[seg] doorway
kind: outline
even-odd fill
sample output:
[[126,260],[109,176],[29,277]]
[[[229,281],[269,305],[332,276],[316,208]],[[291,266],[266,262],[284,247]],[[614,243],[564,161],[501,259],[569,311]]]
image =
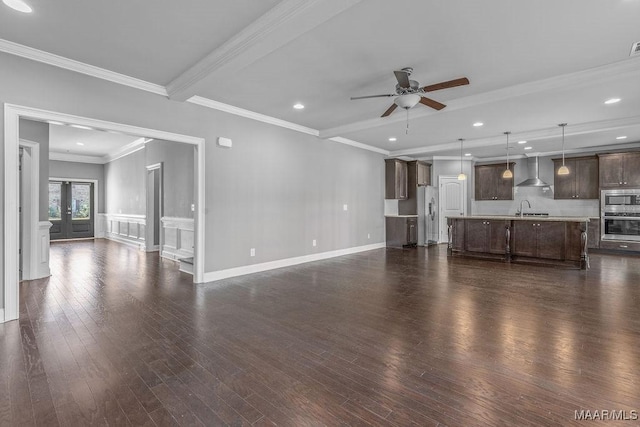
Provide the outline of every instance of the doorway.
[[[19,197],[19,119],[24,118],[39,121],[54,121],[121,133],[190,144],[195,147],[196,159],[194,174],[196,178],[194,213],[194,283],[203,283],[205,275],[204,255],[206,230],[205,229],[205,142],[203,138],[95,119],[4,103],[4,174],[5,179],[4,198],[4,220],[2,224],[3,255],[4,310],[0,308],[0,322],[17,319],[19,315],[19,232],[20,223],[18,213]],[[48,249],[49,237],[47,232],[44,236],[34,235],[29,243],[31,250],[42,249],[44,268],[48,269]]]
[[94,237],[95,200],[94,191],[94,184],[90,182],[64,181],[57,181],[53,180],[48,183],[49,201],[48,209],[49,215],[49,220],[52,225],[50,229],[50,240],[56,240],[86,238]]
[[467,180],[460,180],[455,176],[439,176],[439,218],[439,242],[448,242],[447,223],[447,217],[461,216],[465,215],[467,211],[466,207],[467,193]]

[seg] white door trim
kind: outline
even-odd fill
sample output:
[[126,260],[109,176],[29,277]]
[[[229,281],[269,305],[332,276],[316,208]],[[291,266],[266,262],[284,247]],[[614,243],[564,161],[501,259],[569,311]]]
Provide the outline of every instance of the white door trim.
[[23,280],[30,280],[38,278],[38,243],[39,215],[39,186],[40,144],[20,138],[19,145],[29,152],[30,156],[29,165],[23,161],[23,167],[29,175],[29,183],[28,188],[23,185],[22,190],[28,198],[28,202],[23,204],[23,263],[22,268]]
[[205,163],[205,139],[201,138],[135,126],[117,123],[12,104],[4,103],[4,220],[2,225],[4,241],[4,269],[3,274],[4,296],[4,321],[17,319],[19,315],[18,256],[19,222],[17,205],[19,205],[18,171],[19,155],[19,119],[23,118],[44,121],[60,121],[66,123],[86,126],[99,129],[116,131],[137,136],[185,143],[195,145],[197,154],[196,171],[196,208],[194,222],[195,226],[194,283],[204,282],[205,195],[204,167]]
[[[160,254],[163,246],[163,235],[161,223],[161,219],[163,216],[164,193],[163,195],[163,163],[161,162],[155,164],[146,166],[147,175],[146,176],[146,188],[147,190],[146,205],[145,243],[147,252],[158,250]],[[158,169],[159,173],[159,198],[160,198],[158,218],[158,224],[155,223],[154,206],[150,203],[149,188],[149,172],[153,171]],[[158,245],[154,245],[154,228],[158,226],[159,232],[159,236]]]

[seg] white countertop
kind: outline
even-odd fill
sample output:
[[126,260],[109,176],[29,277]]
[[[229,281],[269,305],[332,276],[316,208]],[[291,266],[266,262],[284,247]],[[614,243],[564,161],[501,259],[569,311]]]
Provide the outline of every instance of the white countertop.
[[417,215],[385,215],[385,217],[389,217],[394,218],[394,217],[401,218],[416,218],[419,216]]
[[551,221],[574,222],[589,222],[591,218],[587,217],[580,217],[558,216],[523,216],[523,217],[512,215],[474,215],[470,216],[461,216],[447,217],[454,219],[465,219],[506,220],[531,221],[542,222]]

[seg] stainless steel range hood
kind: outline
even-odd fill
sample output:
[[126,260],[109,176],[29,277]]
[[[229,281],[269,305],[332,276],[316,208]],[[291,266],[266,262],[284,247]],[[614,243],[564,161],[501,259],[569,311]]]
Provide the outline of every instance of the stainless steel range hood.
[[528,178],[517,185],[521,187],[550,187],[550,185],[540,179],[539,178],[539,163],[538,156],[533,157],[529,157],[527,160]]

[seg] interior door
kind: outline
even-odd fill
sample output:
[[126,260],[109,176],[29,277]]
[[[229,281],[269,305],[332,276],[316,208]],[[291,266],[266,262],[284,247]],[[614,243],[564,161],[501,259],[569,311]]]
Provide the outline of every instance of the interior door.
[[53,224],[50,230],[50,240],[84,238],[94,237],[94,193],[93,183],[68,181],[64,182],[58,181],[49,181],[49,220]]

